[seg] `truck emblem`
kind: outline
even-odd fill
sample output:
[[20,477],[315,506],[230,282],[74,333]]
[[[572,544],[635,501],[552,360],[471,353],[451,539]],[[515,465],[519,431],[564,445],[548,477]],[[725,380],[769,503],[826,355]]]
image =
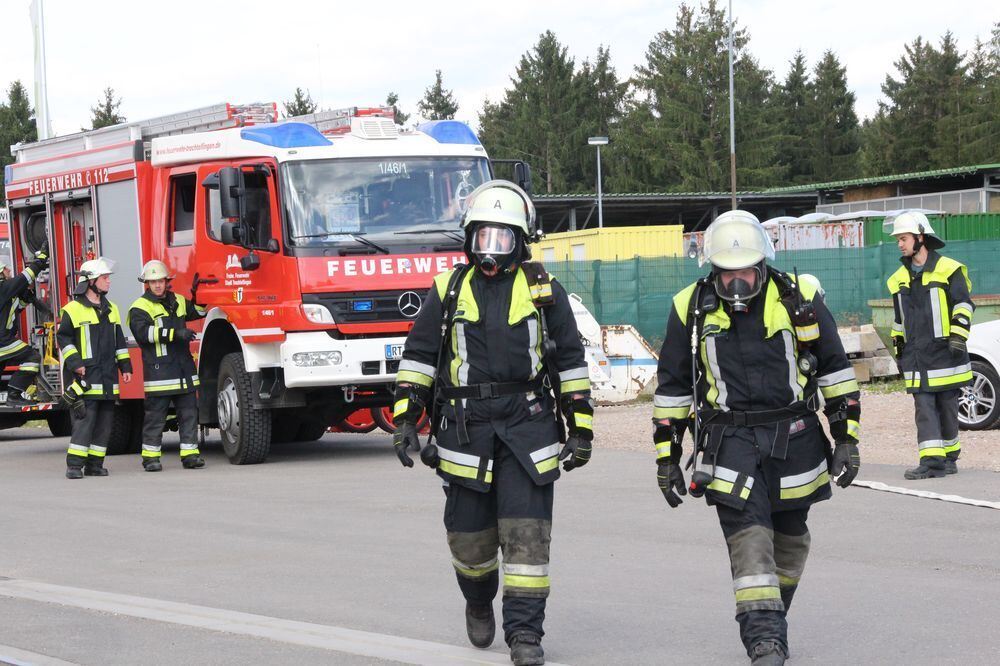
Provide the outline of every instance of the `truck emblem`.
[[398,298],[398,307],[400,312],[404,317],[411,318],[416,317],[420,310],[422,305],[421,298],[416,292],[410,291],[406,291]]
[[227,270],[233,268],[241,268],[239,257],[235,254],[232,254],[227,257],[226,268]]

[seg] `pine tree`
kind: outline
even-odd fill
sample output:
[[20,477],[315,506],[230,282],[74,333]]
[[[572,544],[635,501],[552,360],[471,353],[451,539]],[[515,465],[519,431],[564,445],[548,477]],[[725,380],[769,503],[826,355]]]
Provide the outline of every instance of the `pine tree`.
[[600,46],[593,63],[586,59],[573,77],[573,100],[578,112],[578,121],[568,140],[570,153],[575,155],[575,160],[569,164],[567,177],[572,190],[594,191],[596,187],[596,158],[594,149],[588,145],[588,138],[592,136],[615,137],[602,152],[602,180],[606,191],[612,191],[608,184],[614,181],[614,171],[617,164],[618,138],[624,105],[627,98],[629,85],[627,81],[620,81],[611,63],[610,49]]
[[[37,132],[33,115],[33,111],[27,91],[20,80],[16,80],[9,87],[7,91],[7,99],[5,103],[0,103],[0,171],[8,164],[13,163],[14,159],[10,152],[10,146],[19,143],[34,142],[37,138]],[[4,191],[0,187],[0,202],[5,199]]]
[[832,51],[828,50],[816,66],[814,72],[813,96],[809,105],[810,130],[808,143],[812,160],[812,175],[818,183],[856,177],[858,169],[858,152],[860,145],[858,119],[854,109],[855,95],[847,89],[846,71]]
[[441,70],[437,69],[435,73],[435,82],[425,90],[424,96],[418,103],[418,112],[425,120],[444,120],[453,119],[458,110],[458,105],[453,96],[452,90],[444,90]]
[[399,98],[398,94],[394,92],[390,92],[387,96],[386,101],[386,106],[392,107],[394,114],[394,120],[397,125],[403,126],[408,120],[411,114],[404,113],[398,105]]
[[318,107],[311,97],[311,95],[308,90],[304,91],[297,86],[292,100],[283,102],[285,118],[301,116],[315,113]]
[[776,87],[774,103],[780,124],[777,152],[778,163],[786,169],[785,179],[790,183],[805,183],[816,182],[814,175],[809,138],[811,126],[810,114],[812,110],[813,91],[804,54],[799,49],[791,62],[788,73],[783,83]]
[[91,107],[92,115],[92,129],[98,129],[104,127],[120,124],[126,122],[125,116],[119,113],[119,109],[122,102],[121,98],[115,99],[115,92],[112,87],[107,87],[103,92],[104,98],[98,101],[97,106]]

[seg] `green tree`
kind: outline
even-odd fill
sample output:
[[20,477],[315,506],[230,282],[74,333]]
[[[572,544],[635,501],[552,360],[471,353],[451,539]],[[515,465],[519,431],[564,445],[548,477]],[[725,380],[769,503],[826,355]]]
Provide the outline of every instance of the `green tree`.
[[847,88],[846,71],[832,51],[828,50],[816,66],[814,72],[813,94],[810,101],[808,115],[810,120],[809,139],[808,144],[812,161],[812,176],[818,183],[845,179],[857,176],[860,126],[854,109],[855,95]]
[[441,70],[437,69],[435,73],[435,82],[425,90],[424,96],[418,103],[418,112],[425,120],[442,120],[453,119],[458,110],[458,105],[453,96],[453,91],[444,89]]
[[[607,184],[614,182],[613,173],[619,161],[615,152],[619,150],[618,139],[625,103],[628,97],[629,83],[619,79],[611,63],[610,49],[600,46],[592,64],[589,59],[584,61],[573,77],[573,102],[578,111],[577,123],[569,139],[569,152],[576,157],[569,163],[567,177],[572,189],[594,191],[596,182],[596,161],[595,150],[586,143],[590,136],[607,136],[613,140],[602,152],[602,179],[606,190],[611,191]],[[627,144],[621,148],[624,155]]]
[[796,184],[815,182],[809,141],[814,94],[804,54],[799,50],[792,59],[788,73],[783,83],[777,86],[774,92],[774,105],[780,125],[777,147],[778,164],[784,167],[787,182]]
[[283,103],[286,118],[300,116],[315,113],[318,107],[311,97],[308,89],[304,91],[297,86],[292,100]]
[[[709,0],[696,11],[685,3],[679,7],[674,28],[661,31],[654,37],[647,50],[645,63],[637,67],[635,81],[639,94],[648,98],[652,126],[642,133],[659,148],[650,154],[647,187],[654,190],[696,191],[729,189],[729,159],[728,24],[725,11],[720,8],[716,0]],[[734,68],[737,168],[737,181],[740,188],[762,187],[780,182],[783,172],[776,155],[780,129],[771,108],[770,95],[773,84],[769,71],[760,67],[747,48],[749,38],[745,28],[734,29]]]
[[[0,171],[7,165],[13,163],[14,159],[10,152],[10,146],[19,143],[36,141],[37,137],[37,132],[31,104],[27,91],[20,80],[16,80],[7,88],[7,98],[4,102],[0,102]],[[0,201],[4,201],[5,193],[0,187]]]
[[399,98],[398,94],[394,92],[390,92],[387,96],[386,101],[386,106],[392,107],[394,114],[394,120],[397,125],[403,126],[408,120],[411,114],[404,113],[398,105]]
[[511,81],[512,87],[505,91],[504,99],[496,103],[486,102],[480,115],[481,139],[489,154],[499,157],[526,159],[532,163],[535,190],[549,193],[566,191],[572,184],[569,176],[573,167],[574,153],[582,149],[568,142],[577,123],[578,112],[574,92],[574,62],[552,31],[545,31],[530,51],[522,55]]
[[126,122],[126,118],[118,111],[122,102],[121,97],[115,98],[115,92],[113,88],[108,87],[103,90],[103,99],[100,99],[95,107],[91,107],[92,115],[92,129],[96,129],[119,124]]

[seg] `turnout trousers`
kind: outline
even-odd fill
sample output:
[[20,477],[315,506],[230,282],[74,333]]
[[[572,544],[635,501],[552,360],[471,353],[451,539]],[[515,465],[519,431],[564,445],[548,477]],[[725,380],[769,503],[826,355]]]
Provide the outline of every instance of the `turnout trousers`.
[[0,359],[0,367],[17,366],[17,370],[12,375],[8,383],[9,389],[23,392],[33,383],[39,372],[40,366],[40,353],[33,347],[27,346],[19,351],[6,357]]
[[163,433],[171,401],[174,405],[180,439],[180,457],[184,458],[190,455],[198,455],[197,401],[195,392],[161,396],[147,394],[144,403],[145,410],[142,437],[142,458],[160,458]]
[[444,522],[459,586],[466,600],[473,605],[490,605],[498,592],[501,566],[498,560],[498,548],[502,553],[503,591],[503,627],[507,644],[515,633],[527,631],[542,637],[546,601],[549,591],[548,569],[554,484],[536,485],[512,451],[496,436],[494,446],[493,482],[489,492],[480,492],[452,483],[445,485],[446,500]]
[[958,459],[960,452],[958,411],[961,389],[952,389],[947,391],[913,393],[919,453],[920,460],[928,459]]
[[89,399],[83,398],[87,413],[82,418],[72,417],[72,431],[67,456],[67,466],[81,468],[86,464],[93,467],[102,467],[104,460],[110,435],[115,404],[115,400]]

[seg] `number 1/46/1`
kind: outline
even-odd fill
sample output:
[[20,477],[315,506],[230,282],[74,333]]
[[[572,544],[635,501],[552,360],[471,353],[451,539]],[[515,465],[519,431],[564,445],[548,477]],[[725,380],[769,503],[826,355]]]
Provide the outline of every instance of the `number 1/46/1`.
[[395,174],[393,175],[408,174],[406,163],[402,162],[381,162],[379,165],[380,172],[382,175]]

